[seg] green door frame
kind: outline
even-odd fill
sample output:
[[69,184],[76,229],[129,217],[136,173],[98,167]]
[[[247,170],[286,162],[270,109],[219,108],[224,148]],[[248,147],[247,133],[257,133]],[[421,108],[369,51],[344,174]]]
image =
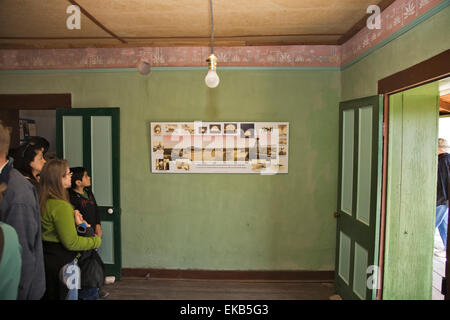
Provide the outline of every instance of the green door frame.
[[[353,291],[355,241],[363,245],[368,252],[368,257],[367,266],[374,266],[378,263],[379,229],[381,182],[382,129],[381,120],[383,116],[383,106],[382,96],[377,95],[369,97],[346,101],[340,103],[339,121],[340,125],[339,138],[339,162],[338,185],[337,220],[335,270],[335,283],[336,291],[345,299],[360,299]],[[359,109],[368,106],[372,106],[372,153],[371,177],[370,214],[369,228],[361,223],[356,221],[358,181],[358,160],[359,128]],[[352,216],[346,213],[341,210],[342,183],[343,115],[345,110],[354,110],[353,176],[352,193]],[[345,233],[351,237],[349,284],[345,283],[339,275],[339,261],[340,231],[345,229]],[[366,299],[375,299],[376,290],[367,288],[366,295]],[[373,273],[375,281],[377,273]]]
[[[63,158],[63,116],[81,116],[83,120],[83,166],[90,172],[92,172],[91,147],[91,131],[90,118],[93,116],[111,116],[112,136],[112,170],[113,204],[112,208],[109,206],[99,206],[102,221],[112,221],[114,226],[114,264],[105,264],[105,271],[106,275],[112,275],[119,279],[121,278],[122,261],[121,246],[121,220],[120,191],[120,108],[76,108],[72,109],[57,109],[56,117],[57,151],[57,156]],[[109,214],[108,211],[109,208],[113,209],[113,214]]]

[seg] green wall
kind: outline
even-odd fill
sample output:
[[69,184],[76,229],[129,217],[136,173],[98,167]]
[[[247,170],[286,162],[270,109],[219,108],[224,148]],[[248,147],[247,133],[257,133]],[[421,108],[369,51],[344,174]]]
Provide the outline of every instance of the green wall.
[[[90,73],[0,74],[0,93],[72,93],[73,107],[121,107],[121,184],[123,267],[140,267],[186,269],[257,270],[334,270],[336,220],[332,217],[336,207],[338,140],[338,106],[341,85],[339,71],[296,70],[218,70],[222,81],[217,89],[208,89],[204,83],[205,70],[156,70],[146,77],[133,72]],[[154,174],[150,173],[149,125],[151,121],[290,121],[289,173],[271,176],[252,174]]]
[[[450,38],[450,6],[443,10],[359,61],[341,71],[295,69],[289,70],[265,69],[219,70],[221,85],[215,89],[208,89],[203,82],[206,71],[193,69],[153,70],[149,76],[141,76],[134,72],[57,72],[21,74],[0,74],[0,93],[72,93],[74,107],[121,107],[121,185],[123,260],[123,267],[190,269],[254,270],[333,270],[334,264],[336,222],[333,217],[336,205],[338,148],[338,102],[377,94],[378,80],[431,57],[449,48]],[[289,174],[270,176],[239,174],[150,174],[149,125],[151,121],[197,121],[290,121]]]
[[341,74],[342,91],[341,96],[343,100],[349,100],[374,95],[378,93],[378,81],[388,76],[405,69],[430,58],[450,48],[450,6],[447,7],[400,36],[349,67],[345,67]]

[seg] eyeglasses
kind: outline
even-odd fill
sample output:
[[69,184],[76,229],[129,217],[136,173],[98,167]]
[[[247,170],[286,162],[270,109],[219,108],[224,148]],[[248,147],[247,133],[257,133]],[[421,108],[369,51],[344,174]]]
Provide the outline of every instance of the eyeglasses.
[[67,177],[68,176],[72,176],[73,172],[68,171],[70,172],[65,172],[63,176],[63,178]]

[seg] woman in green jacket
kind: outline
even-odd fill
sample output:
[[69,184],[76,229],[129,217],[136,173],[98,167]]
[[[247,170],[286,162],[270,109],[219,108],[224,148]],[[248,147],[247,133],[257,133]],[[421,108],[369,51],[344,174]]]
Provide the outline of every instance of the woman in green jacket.
[[100,237],[79,237],[76,230],[76,222],[81,223],[75,215],[74,210],[69,201],[69,197],[66,188],[71,187],[71,173],[66,160],[54,159],[48,162],[44,167],[40,175],[40,205],[42,217],[41,221],[46,280],[46,292],[43,299],[55,300],[56,299],[65,299],[68,292],[67,286],[59,278],[61,268],[66,264],[70,262],[82,251],[99,248],[101,241]]

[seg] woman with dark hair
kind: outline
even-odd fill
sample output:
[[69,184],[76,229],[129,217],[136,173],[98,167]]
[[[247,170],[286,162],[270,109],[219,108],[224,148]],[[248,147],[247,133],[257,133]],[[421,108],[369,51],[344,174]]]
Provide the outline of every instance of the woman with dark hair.
[[30,141],[26,143],[21,145],[20,147],[13,151],[12,156],[14,159],[14,167],[25,176],[30,183],[35,186],[36,190],[39,191],[39,175],[42,169],[46,162],[44,155],[48,149],[49,145],[48,141],[44,138],[40,137],[33,137]]
[[78,255],[79,251],[84,251],[98,248],[101,243],[101,238],[96,236],[92,237],[84,237],[78,236],[76,226],[82,224],[82,217],[78,210],[74,210],[69,201],[69,196],[66,188],[71,187],[71,173],[66,160],[54,159],[48,162],[44,167],[41,173],[40,184],[40,202],[42,230],[46,281],[46,292],[43,299],[57,300],[65,299],[69,290],[59,278],[61,268],[75,259]]

